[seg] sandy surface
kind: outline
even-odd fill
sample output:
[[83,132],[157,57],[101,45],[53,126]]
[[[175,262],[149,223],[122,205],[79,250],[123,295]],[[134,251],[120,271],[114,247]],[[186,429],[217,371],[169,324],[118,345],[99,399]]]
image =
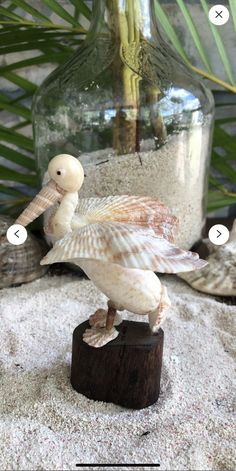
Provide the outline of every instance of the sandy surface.
[[105,298],[89,281],[69,276],[45,277],[27,285],[0,291],[1,323],[0,365],[1,377],[0,404],[1,413],[0,430],[0,470],[19,470],[82,469],[74,466],[79,463],[160,463],[160,470],[236,470],[236,456],[234,447],[236,438],[233,427],[234,397],[234,369],[233,322],[236,312],[236,307],[216,302],[212,297],[197,293],[175,277],[165,279],[173,303],[173,307],[164,326],[165,336],[164,361],[161,396],[155,405],[140,411],[127,410],[115,405],[92,401],[74,391],[69,383],[71,350],[71,337],[73,329],[99,306],[105,306]]

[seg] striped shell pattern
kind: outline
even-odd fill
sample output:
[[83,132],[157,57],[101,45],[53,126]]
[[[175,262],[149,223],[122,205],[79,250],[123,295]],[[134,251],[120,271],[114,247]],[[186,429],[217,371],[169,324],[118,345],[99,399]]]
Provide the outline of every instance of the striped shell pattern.
[[10,217],[1,215],[0,218],[0,288],[3,288],[31,281],[44,275],[46,271],[45,267],[40,265],[40,261],[46,252],[45,246],[40,243],[36,237],[28,233],[28,237],[25,243],[21,245],[13,245],[8,242],[5,236],[8,228],[15,222]]

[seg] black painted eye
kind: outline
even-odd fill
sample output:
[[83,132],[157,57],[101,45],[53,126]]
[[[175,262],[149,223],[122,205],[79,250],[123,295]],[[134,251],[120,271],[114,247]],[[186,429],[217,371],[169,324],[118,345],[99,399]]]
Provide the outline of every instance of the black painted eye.
[[57,175],[61,175],[61,171],[58,170],[57,173]]

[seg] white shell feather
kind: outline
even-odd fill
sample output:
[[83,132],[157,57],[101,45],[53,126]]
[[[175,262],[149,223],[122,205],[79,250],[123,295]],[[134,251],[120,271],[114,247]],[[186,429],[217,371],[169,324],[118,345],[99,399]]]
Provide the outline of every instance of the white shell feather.
[[127,268],[139,268],[139,269],[156,271],[164,273],[176,273],[182,271],[187,271],[203,267],[207,263],[199,258],[198,254],[182,250],[172,244],[166,239],[156,236],[152,229],[141,229],[137,227],[114,222],[103,222],[84,226],[68,234],[62,239],[56,242],[54,246],[47,255],[40,263],[47,264],[66,261],[75,262],[79,265],[79,259],[89,259],[118,264]]
[[229,240],[226,244],[219,246],[214,245],[208,240],[204,241],[210,250],[210,255],[207,257],[208,265],[200,270],[192,272],[179,274],[179,276],[195,289],[202,292],[222,296],[236,296],[236,221],[235,219]]
[[[123,195],[121,196],[112,196],[101,198],[97,198],[79,199],[71,224],[72,231],[85,225],[100,222],[119,222],[125,225],[134,225],[140,228],[152,228],[157,235],[173,242],[178,222],[176,217],[171,214],[168,208],[158,201],[148,197]],[[45,220],[45,231],[47,235],[52,238],[54,244],[53,233],[51,226],[51,221],[58,207],[58,204],[49,210]]]

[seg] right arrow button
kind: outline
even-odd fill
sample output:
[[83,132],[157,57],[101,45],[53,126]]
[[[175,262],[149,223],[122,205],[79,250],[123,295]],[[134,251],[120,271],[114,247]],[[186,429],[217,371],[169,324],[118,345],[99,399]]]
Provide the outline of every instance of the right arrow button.
[[212,226],[208,234],[209,239],[213,244],[218,245],[222,245],[226,243],[228,241],[229,237],[229,231],[226,226],[219,224],[215,224],[217,225]]

